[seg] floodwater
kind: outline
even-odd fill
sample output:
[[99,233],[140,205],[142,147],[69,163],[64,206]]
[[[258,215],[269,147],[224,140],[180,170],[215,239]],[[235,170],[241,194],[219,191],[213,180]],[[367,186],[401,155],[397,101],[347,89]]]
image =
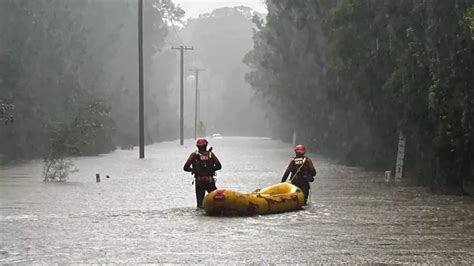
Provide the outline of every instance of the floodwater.
[[[182,171],[183,163],[194,149],[193,140],[185,140],[185,146],[179,146],[177,142],[168,142],[146,146],[146,159],[138,160],[138,150],[118,150],[112,153],[99,156],[75,158],[74,162],[79,171],[71,175],[67,183],[42,182],[42,164],[34,161],[0,168],[0,263],[178,263],[182,264],[271,263],[450,263],[474,264],[474,201],[468,197],[431,195],[422,188],[384,183],[383,173],[367,172],[357,168],[343,166],[313,154],[318,174],[312,188],[309,206],[301,211],[253,217],[209,217],[195,207],[194,188],[191,184],[192,176]],[[217,175],[217,187],[247,192],[279,182],[292,153],[292,147],[277,141],[261,138],[225,138],[209,140],[224,167]],[[95,172],[101,173],[101,183],[96,183]]]

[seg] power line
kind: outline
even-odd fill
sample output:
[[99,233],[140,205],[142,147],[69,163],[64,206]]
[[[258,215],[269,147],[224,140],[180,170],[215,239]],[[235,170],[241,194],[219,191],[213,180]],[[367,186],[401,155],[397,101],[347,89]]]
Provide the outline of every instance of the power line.
[[180,43],[182,44],[183,42],[179,35],[177,31],[174,23],[172,22],[174,21],[171,17],[171,21],[172,27],[177,38]]
[[[177,39],[178,39],[179,43],[182,44],[183,42],[179,35],[177,29],[176,31],[176,26],[175,26],[173,17],[171,15],[170,18],[171,25],[175,34]],[[165,18],[159,7],[155,7],[156,9],[159,13],[163,22],[164,22]]]

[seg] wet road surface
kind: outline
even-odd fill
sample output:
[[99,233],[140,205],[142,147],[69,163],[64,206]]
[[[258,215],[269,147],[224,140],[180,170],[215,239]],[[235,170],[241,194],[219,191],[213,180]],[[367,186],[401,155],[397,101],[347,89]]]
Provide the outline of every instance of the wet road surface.
[[[312,153],[319,174],[312,186],[310,205],[301,211],[255,217],[208,217],[195,208],[194,188],[191,184],[192,176],[181,169],[187,157],[194,149],[194,141],[187,140],[182,148],[175,141],[146,146],[146,160],[138,160],[138,150],[118,150],[112,153],[99,156],[76,158],[74,162],[80,171],[70,176],[69,181],[61,183],[42,183],[42,165],[40,161],[0,167],[0,263],[219,263],[441,263],[474,263],[474,201],[468,197],[431,195],[422,188],[384,183],[383,173],[367,172],[357,168],[342,166]],[[217,187],[247,192],[279,182],[292,154],[292,146],[276,141],[262,138],[224,138],[209,140],[224,167],[217,175]],[[101,173],[101,183],[95,183],[95,172]]]

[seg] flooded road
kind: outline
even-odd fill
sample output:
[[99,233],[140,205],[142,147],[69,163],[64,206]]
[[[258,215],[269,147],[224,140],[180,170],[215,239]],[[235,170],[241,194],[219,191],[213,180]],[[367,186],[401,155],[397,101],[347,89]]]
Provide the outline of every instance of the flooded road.
[[[138,150],[119,150],[107,155],[76,158],[74,162],[79,170],[63,183],[43,183],[41,161],[0,168],[0,263],[253,263],[467,263],[474,264],[474,201],[469,197],[429,195],[423,188],[385,184],[382,173],[366,172],[360,169],[342,166],[313,154],[319,176],[313,184],[309,205],[302,211],[256,217],[208,217],[195,208],[195,198],[191,175],[181,170],[186,158],[194,149],[194,141],[188,140],[182,148],[175,141],[146,146],[146,159],[138,160]],[[293,152],[291,146],[274,140],[258,138],[225,138],[209,140],[224,167],[217,175],[217,187],[247,192],[279,182]],[[95,172],[101,173],[101,183],[95,181]]]

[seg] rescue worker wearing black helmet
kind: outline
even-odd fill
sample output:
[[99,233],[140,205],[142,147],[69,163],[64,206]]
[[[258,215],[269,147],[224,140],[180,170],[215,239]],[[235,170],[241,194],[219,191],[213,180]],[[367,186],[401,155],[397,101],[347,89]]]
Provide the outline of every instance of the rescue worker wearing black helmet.
[[299,187],[303,192],[304,196],[304,204],[306,204],[309,195],[310,187],[309,183],[314,181],[314,177],[317,173],[314,166],[312,161],[309,157],[305,156],[306,148],[302,145],[297,145],[295,148],[295,152],[296,156],[292,159],[291,159],[287,168],[282,177],[281,182],[285,182],[290,175],[290,182],[295,185]]
[[215,183],[214,175],[216,171],[222,168],[221,164],[218,159],[212,151],[212,147],[209,151],[207,148],[208,143],[206,139],[202,138],[197,140],[196,145],[198,149],[197,151],[190,154],[183,168],[185,172],[190,172],[194,175],[195,181],[195,189],[197,205],[198,208],[202,208],[202,203],[206,191],[209,193],[217,189]]

